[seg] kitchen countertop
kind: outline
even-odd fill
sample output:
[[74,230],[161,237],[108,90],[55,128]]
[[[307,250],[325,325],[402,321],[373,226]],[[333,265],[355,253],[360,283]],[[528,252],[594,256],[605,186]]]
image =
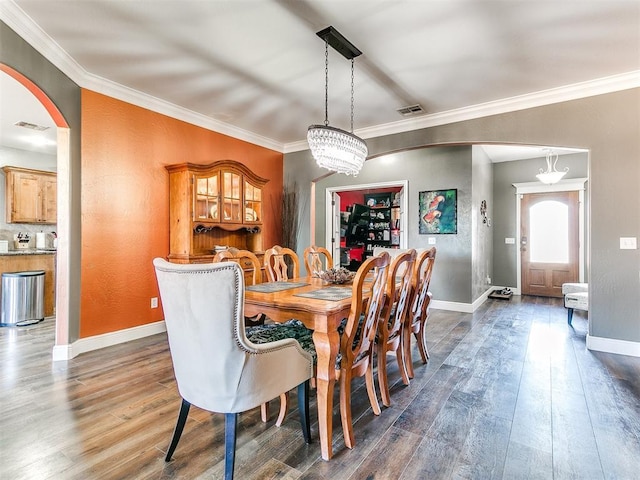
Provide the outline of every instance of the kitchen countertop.
[[7,252],[0,252],[0,256],[5,256],[28,255],[50,255],[56,253],[56,249],[22,249],[18,250],[10,250]]

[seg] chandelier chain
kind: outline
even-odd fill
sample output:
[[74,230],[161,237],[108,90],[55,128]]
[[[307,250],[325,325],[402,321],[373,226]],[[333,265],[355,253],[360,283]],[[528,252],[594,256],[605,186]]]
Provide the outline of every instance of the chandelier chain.
[[328,114],[328,83],[329,79],[328,74],[328,40],[325,40],[325,118],[324,125],[327,126],[329,125]]
[[351,133],[353,133],[354,117],[354,60],[352,57],[351,62],[351,126]]

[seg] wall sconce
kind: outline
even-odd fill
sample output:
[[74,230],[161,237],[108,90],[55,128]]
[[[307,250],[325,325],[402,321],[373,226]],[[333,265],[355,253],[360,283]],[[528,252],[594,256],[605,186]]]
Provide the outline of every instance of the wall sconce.
[[487,215],[487,204],[486,200],[482,200],[480,206],[480,213],[482,218],[483,224],[484,224],[488,227],[492,226],[491,225],[491,220]]

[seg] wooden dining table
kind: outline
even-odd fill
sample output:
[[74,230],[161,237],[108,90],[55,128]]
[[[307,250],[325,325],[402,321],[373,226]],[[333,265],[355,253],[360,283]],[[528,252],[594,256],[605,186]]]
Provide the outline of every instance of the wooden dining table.
[[245,294],[245,315],[252,316],[262,312],[275,321],[282,322],[295,318],[304,323],[306,327],[313,330],[313,340],[317,354],[316,377],[318,420],[318,426],[322,458],[328,461],[332,456],[332,416],[334,387],[336,379],[335,361],[340,345],[338,327],[342,319],[348,317],[351,305],[351,285],[341,286],[326,286],[321,279],[313,277],[301,277],[282,282],[273,282],[247,287]]

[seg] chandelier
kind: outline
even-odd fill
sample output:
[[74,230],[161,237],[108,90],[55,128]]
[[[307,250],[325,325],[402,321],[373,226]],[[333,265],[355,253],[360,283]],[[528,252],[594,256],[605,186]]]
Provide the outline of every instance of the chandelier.
[[568,167],[565,167],[564,171],[556,171],[556,164],[558,160],[558,154],[553,152],[551,149],[545,149],[546,155],[547,170],[545,171],[541,168],[536,176],[540,182],[550,185],[556,183],[562,179],[569,169]]
[[[325,41],[325,116],[324,125],[312,125],[308,128],[307,139],[312,154],[318,166],[340,173],[348,175],[357,175],[360,171],[368,154],[368,150],[365,142],[353,133],[354,105],[354,58],[361,55],[360,51],[336,30],[331,25],[316,34]],[[328,114],[328,48],[329,44],[351,62],[351,133],[329,125]]]

